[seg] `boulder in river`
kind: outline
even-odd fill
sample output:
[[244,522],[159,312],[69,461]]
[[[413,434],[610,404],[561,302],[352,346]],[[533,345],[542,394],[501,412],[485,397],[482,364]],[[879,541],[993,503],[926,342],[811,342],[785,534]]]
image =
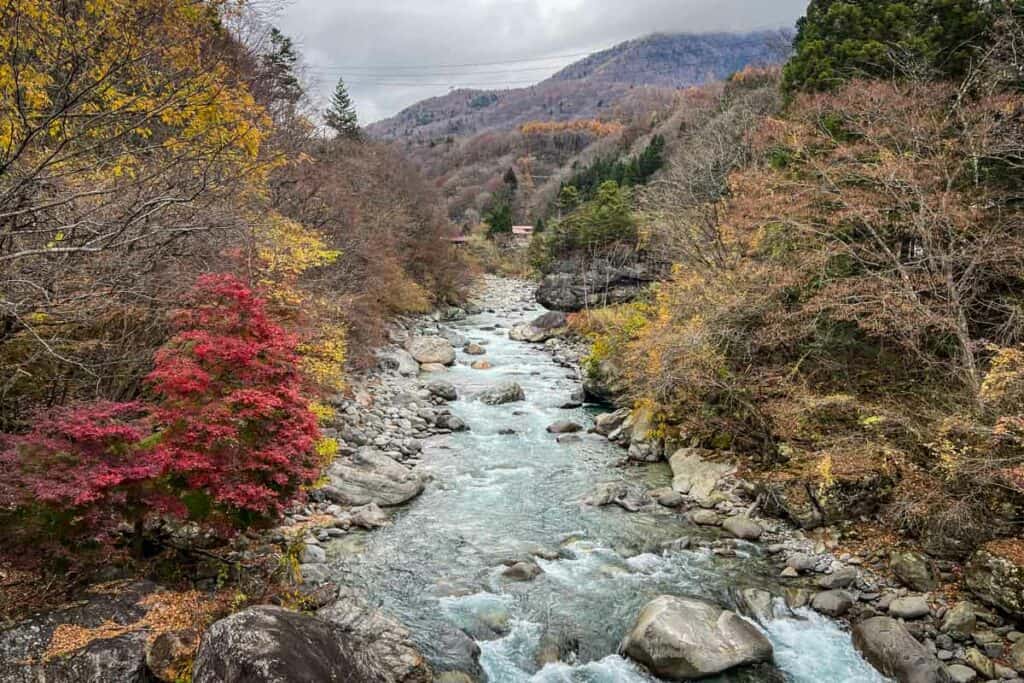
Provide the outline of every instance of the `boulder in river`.
[[416,361],[422,364],[430,364],[451,365],[455,360],[455,351],[451,343],[445,338],[438,336],[419,336],[410,338],[406,345],[406,349]]
[[508,381],[486,390],[477,395],[478,400],[489,405],[500,405],[525,400],[525,393],[520,385],[514,382]]
[[521,561],[506,567],[502,572],[502,576],[507,579],[513,581],[529,581],[540,575],[543,571],[537,563],[533,562]]
[[814,595],[811,605],[817,611],[828,616],[835,617],[839,617],[845,614],[853,605],[855,601],[853,595],[844,590],[838,589],[833,589],[820,592]]
[[542,343],[560,334],[567,324],[567,319],[564,313],[556,311],[550,311],[529,322],[514,326],[509,332],[509,338],[515,341],[522,341],[534,343]]
[[419,495],[424,490],[425,480],[421,474],[405,467],[386,455],[370,447],[362,447],[350,459],[338,458],[327,469],[328,485],[321,489],[328,499],[338,504],[358,506],[373,503],[384,507],[400,505]]
[[549,433],[558,434],[566,434],[579,432],[583,429],[582,426],[575,422],[564,420],[560,420],[550,425],[546,428]]
[[594,431],[603,436],[608,437],[611,433],[620,428],[628,417],[630,410],[623,408],[610,413],[605,413],[598,415],[595,419],[595,424]]
[[432,380],[424,386],[430,394],[446,401],[455,401],[459,397],[455,386],[451,383],[443,380]]
[[673,487],[676,491],[689,496],[702,506],[712,505],[715,501],[713,495],[720,480],[735,471],[735,467],[729,462],[715,461],[708,459],[712,452],[693,448],[684,448],[677,451],[668,459],[673,473]]
[[463,348],[464,353],[475,356],[484,355],[486,354],[486,349],[479,344],[471,342],[466,344]]
[[726,519],[722,525],[723,529],[737,538],[743,540],[754,541],[759,539],[763,533],[763,528],[756,521],[744,516],[737,515]]
[[594,493],[584,501],[588,504],[601,507],[614,504],[630,512],[635,512],[654,503],[647,491],[638,485],[625,482],[609,482],[598,486]]
[[675,681],[701,679],[740,667],[771,661],[774,652],[771,644],[758,628],[741,617],[716,605],[699,600],[672,596],[660,596],[645,606],[620,648],[629,657],[643,664],[657,677]]
[[867,619],[854,626],[852,637],[854,646],[859,650],[866,660],[884,675],[893,678],[900,683],[950,683],[951,679],[940,661],[929,652],[927,648],[915,639],[900,622],[893,618],[880,616]]
[[475,361],[471,364],[471,368],[477,370],[487,370],[493,368],[492,364],[488,361],[483,359],[480,359]]

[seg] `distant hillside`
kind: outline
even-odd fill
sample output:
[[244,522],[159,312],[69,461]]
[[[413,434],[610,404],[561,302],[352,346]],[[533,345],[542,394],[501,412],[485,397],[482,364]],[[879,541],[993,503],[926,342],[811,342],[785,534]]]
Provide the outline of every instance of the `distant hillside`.
[[626,42],[578,61],[548,79],[530,87],[504,90],[459,90],[415,104],[395,116],[370,125],[365,130],[370,136],[381,139],[423,143],[471,135],[488,130],[507,129],[535,120],[556,121],[586,118],[614,118],[615,106],[638,86],[680,88],[722,79],[748,65],[781,64],[789,54],[792,33],[789,29],[741,34],[658,34]]

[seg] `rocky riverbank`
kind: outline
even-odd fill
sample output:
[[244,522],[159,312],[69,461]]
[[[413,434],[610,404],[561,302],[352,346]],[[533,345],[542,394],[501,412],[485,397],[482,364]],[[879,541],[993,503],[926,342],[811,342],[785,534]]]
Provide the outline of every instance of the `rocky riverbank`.
[[[461,683],[481,679],[481,638],[480,628],[449,629],[431,635],[454,667],[444,675],[433,672],[413,633],[361,590],[339,583],[330,556],[332,544],[392,525],[394,512],[431,487],[430,449],[471,427],[450,408],[463,390],[444,378],[453,369],[492,378],[492,356],[485,343],[465,338],[455,327],[465,315],[488,309],[515,323],[487,330],[546,353],[578,380],[585,345],[565,334],[567,319],[560,312],[536,316],[529,283],[487,278],[475,305],[395,322],[376,369],[351,378],[349,390],[329,400],[337,415],[323,432],[338,442],[338,454],[304,507],[290,511],[279,528],[243,542],[228,557],[253,562],[263,544],[282,549],[294,569],[294,592],[282,603],[301,612],[270,604],[246,608],[216,622],[202,635],[186,628],[152,630],[153,621],[166,619],[159,586],[145,581],[120,587],[115,596],[101,590],[87,593],[80,604],[18,624],[0,633],[0,681],[115,680],[175,680],[187,669],[195,681],[345,680]],[[1024,638],[1013,623],[1015,573],[994,553],[967,566],[975,596],[949,590],[962,568],[911,551],[845,550],[854,531],[837,527],[806,530],[773,515],[763,488],[747,480],[726,453],[666,445],[648,411],[621,408],[598,415],[588,433],[582,420],[552,420],[546,430],[558,447],[570,449],[595,439],[621,448],[620,472],[669,466],[672,477],[666,485],[646,486],[640,476],[599,484],[582,501],[585,507],[615,507],[634,517],[653,512],[692,531],[671,537],[654,550],[663,554],[696,553],[739,562],[756,548],[775,570],[756,586],[739,584],[718,602],[660,595],[634,614],[635,623],[620,647],[623,653],[663,678],[684,679],[742,668],[761,681],[783,680],[772,664],[772,644],[737,613],[766,627],[779,618],[805,620],[808,608],[850,625],[857,648],[881,673],[900,681],[1019,681],[1024,665]],[[551,561],[578,561],[571,537],[560,547],[502,561],[500,580],[528,585],[553,567]],[[524,388],[512,380],[491,380],[472,395],[485,405],[522,404]],[[578,648],[555,642],[538,654],[538,662],[571,661]],[[571,414],[585,399],[580,392],[556,404]],[[494,631],[508,634],[508,612]]]

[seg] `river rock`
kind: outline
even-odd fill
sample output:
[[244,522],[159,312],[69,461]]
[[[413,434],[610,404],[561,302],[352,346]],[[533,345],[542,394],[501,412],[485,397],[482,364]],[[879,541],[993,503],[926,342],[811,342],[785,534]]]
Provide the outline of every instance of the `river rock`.
[[891,616],[904,619],[917,619],[926,616],[930,613],[930,608],[924,596],[917,595],[894,599],[890,604],[888,611]]
[[820,576],[817,580],[817,585],[822,588],[827,590],[847,588],[855,582],[859,575],[859,571],[854,567],[847,566],[838,568],[831,573]]
[[374,670],[370,661],[360,656],[341,630],[329,622],[304,614],[273,606],[258,606],[246,609],[214,623],[204,635],[193,666],[192,679],[195,683],[288,683],[292,681],[385,682],[385,678]]
[[853,644],[869,662],[884,675],[895,679],[900,683],[950,683],[951,679],[940,661],[929,652],[927,648],[916,640],[898,620],[880,616],[867,619],[857,624],[853,630]]
[[540,575],[544,571],[534,562],[517,562],[505,568],[502,572],[502,576],[507,579],[513,581],[521,581],[519,582],[529,581]]
[[559,335],[568,322],[564,313],[556,311],[550,311],[529,322],[514,326],[509,332],[509,338],[515,341],[522,341],[534,343],[541,343]]
[[486,349],[482,346],[478,344],[472,342],[467,344],[463,347],[463,351],[468,355],[478,356],[486,354]]
[[[371,665],[377,677],[369,680],[390,683],[426,683],[431,680],[431,673],[422,654],[433,651],[460,670],[467,672],[479,681],[484,676],[478,664],[479,648],[472,640],[454,628],[437,634],[424,644],[422,653],[414,644],[410,633],[401,623],[373,606],[363,593],[350,587],[341,587],[338,602],[318,611],[317,616],[337,627],[344,641],[362,655],[364,661]],[[290,679],[314,681],[318,679]]]
[[684,502],[684,497],[670,487],[665,487],[656,489],[650,491],[649,494],[657,503],[665,507],[672,508],[680,507]]
[[728,462],[714,462],[705,458],[710,452],[692,448],[684,448],[677,451],[668,459],[673,473],[673,488],[680,493],[692,497],[699,505],[706,506],[714,503],[713,494],[720,480],[735,471],[735,467]]
[[973,593],[986,603],[999,608],[1019,619],[1024,619],[1024,545],[1014,540],[991,542],[976,551],[970,559],[965,568],[965,577],[966,583]]
[[448,367],[442,364],[436,363],[425,363],[420,366],[421,373],[428,374],[433,374],[448,373]]
[[629,415],[629,410],[623,408],[610,413],[605,413],[598,415],[595,419],[594,431],[603,436],[608,437],[611,433],[620,428]]
[[442,414],[442,415],[437,416],[435,424],[442,429],[447,429],[453,432],[469,431],[468,425],[459,417],[451,414]]
[[721,519],[717,513],[712,510],[702,509],[698,509],[691,512],[689,515],[690,520],[695,524],[702,526],[717,526],[721,524]]
[[455,401],[458,397],[457,391],[454,385],[449,382],[442,380],[433,380],[424,385],[430,394],[446,401]]
[[846,591],[837,589],[824,591],[815,594],[811,603],[812,608],[821,613],[833,617],[839,617],[843,615],[851,608],[855,601],[852,595]]
[[755,588],[744,588],[736,594],[736,600],[737,606],[741,613],[755,620],[760,623],[765,624],[774,618],[774,596],[767,591]]
[[508,381],[486,390],[477,395],[477,399],[482,402],[489,405],[500,405],[515,402],[525,401],[525,394],[521,386],[514,382]]
[[659,596],[645,606],[620,648],[627,656],[644,665],[657,677],[677,681],[703,678],[743,666],[772,661],[773,649],[766,637],[753,625],[734,613],[700,600],[670,596]]
[[379,528],[390,524],[390,520],[387,514],[375,503],[370,503],[363,506],[353,508],[350,512],[350,522],[352,526],[368,530]]
[[978,679],[978,674],[971,668],[961,664],[953,664],[946,669],[954,683],[972,683]]
[[399,505],[419,495],[424,490],[425,480],[420,473],[408,469],[391,458],[370,447],[363,447],[350,459],[336,459],[327,470],[328,485],[321,489],[326,497],[333,502],[343,505],[359,506],[371,503],[386,507]]
[[422,364],[430,364],[451,365],[455,360],[455,351],[451,343],[445,338],[438,336],[417,336],[410,339],[406,344],[406,349],[416,361]]
[[726,519],[722,524],[722,528],[737,538],[744,540],[755,541],[759,539],[763,533],[763,528],[756,522],[744,516],[734,516]]
[[1019,672],[1024,672],[1024,638],[1020,638],[1013,643],[1008,652],[1008,659],[1011,665]]
[[548,426],[547,429],[548,433],[561,434],[575,433],[583,430],[582,426],[574,422],[562,420],[554,423]]
[[599,485],[593,494],[585,502],[598,507],[614,504],[630,512],[635,512],[654,503],[645,490],[637,485],[624,482],[611,482]]
[[927,557],[920,552],[898,551],[890,554],[890,566],[899,579],[905,584],[916,591],[927,592],[935,590],[938,585],[931,563]]
[[970,602],[962,601],[947,610],[942,619],[940,629],[951,636],[958,639],[964,639],[968,637],[975,631],[977,624],[977,619],[974,607]]
[[488,361],[483,359],[480,359],[475,361],[471,364],[471,368],[477,370],[487,370],[493,368],[492,364]]
[[400,375],[408,377],[416,376],[420,370],[419,364],[411,354],[401,348],[392,350],[380,352],[378,356],[379,365],[383,370],[396,372]]

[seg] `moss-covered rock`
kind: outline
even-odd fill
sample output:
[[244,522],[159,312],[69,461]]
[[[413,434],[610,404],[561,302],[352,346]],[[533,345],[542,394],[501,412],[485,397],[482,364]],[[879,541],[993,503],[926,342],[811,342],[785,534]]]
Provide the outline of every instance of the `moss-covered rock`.
[[990,605],[997,607],[1019,619],[1024,619],[1024,541],[1017,539],[1009,539],[989,543],[977,550],[972,556],[965,569],[965,579],[968,586],[980,599]]

